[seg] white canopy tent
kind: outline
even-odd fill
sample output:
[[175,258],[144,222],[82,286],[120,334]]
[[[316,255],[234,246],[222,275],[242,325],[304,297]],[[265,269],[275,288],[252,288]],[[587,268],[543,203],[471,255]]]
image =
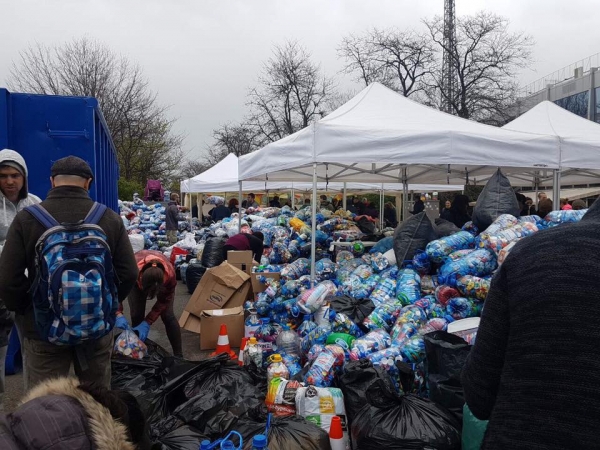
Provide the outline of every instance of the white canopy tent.
[[[524,171],[540,168],[557,170],[560,164],[558,137],[505,130],[456,117],[412,101],[377,83],[373,83],[332,113],[306,128],[239,159],[239,175],[241,180],[313,181],[313,198],[316,198],[316,182],[322,181],[401,182],[404,186],[404,196],[406,201],[408,183],[431,183],[464,184],[480,176],[489,176],[499,167],[517,168]],[[313,201],[313,230],[315,226],[316,206]]]
[[[600,183],[600,125],[594,122],[580,117],[549,101],[543,101],[516,119],[505,125],[502,129],[514,131],[525,131],[556,136],[560,141],[560,152],[561,182],[568,185]],[[542,182],[550,177],[541,175],[538,181]]]

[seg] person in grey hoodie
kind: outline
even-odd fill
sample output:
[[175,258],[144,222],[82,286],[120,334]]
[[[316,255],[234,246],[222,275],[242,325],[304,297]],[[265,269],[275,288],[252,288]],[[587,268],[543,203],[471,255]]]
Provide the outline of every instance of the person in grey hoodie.
[[[0,153],[0,208],[0,254],[5,244],[8,230],[17,213],[26,207],[42,201],[36,196],[29,193],[27,179],[28,171],[24,158],[15,150],[3,149]],[[4,303],[0,298],[0,409],[2,409],[4,386],[5,361],[8,345],[8,335],[13,323],[11,314],[7,309]]]

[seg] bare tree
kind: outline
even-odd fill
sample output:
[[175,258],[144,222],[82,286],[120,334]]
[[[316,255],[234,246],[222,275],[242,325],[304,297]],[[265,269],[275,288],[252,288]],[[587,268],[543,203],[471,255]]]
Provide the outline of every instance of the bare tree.
[[250,90],[248,104],[251,109],[251,113],[248,124],[256,130],[256,134],[260,142],[264,144],[278,140],[307,126],[312,122],[319,119],[326,114],[325,106],[333,87],[333,82],[321,74],[320,67],[312,62],[310,54],[296,42],[291,41],[275,48],[273,55],[265,65],[257,87]]
[[180,164],[179,175],[180,179],[188,179],[193,177],[207,170],[211,167],[211,164],[207,163],[205,159],[197,159],[188,157]]
[[213,135],[214,143],[208,149],[208,162],[212,165],[216,164],[226,156],[232,153],[239,157],[245,154],[252,152],[260,147],[260,143],[257,129],[246,123],[244,122],[238,124],[226,124],[213,131]]
[[8,84],[11,89],[44,94],[88,96],[97,98],[117,149],[122,178],[143,183],[149,178],[167,179],[173,176],[183,156],[181,148],[183,137],[172,131],[173,121],[167,117],[167,108],[158,103],[156,94],[152,92],[140,66],[132,63],[128,59],[118,56],[107,47],[97,41],[81,37],[61,46],[47,47],[41,44],[36,44],[21,52],[19,63],[13,63]]
[[426,86],[422,80],[429,74],[435,60],[435,50],[429,37],[411,30],[403,31],[396,29],[390,29],[384,30],[374,29],[362,35],[351,35],[344,38],[338,50],[338,55],[347,61],[343,71],[354,75],[356,81],[362,82],[366,85],[377,81],[406,96],[422,91]]
[[[481,12],[473,16],[459,17],[456,22],[456,43],[453,49],[444,48],[443,29],[443,18],[439,17],[424,22],[429,30],[431,38],[442,53],[445,49],[452,56],[456,72],[457,88],[453,98],[447,99],[455,113],[461,117],[498,125],[504,124],[511,118],[509,114],[515,101],[517,85],[515,81],[515,76],[519,70],[528,66],[531,62],[531,51],[533,39],[523,33],[510,33],[509,28],[509,21],[503,17],[487,12]],[[429,102],[437,105],[445,93],[441,88],[441,68],[434,72],[429,93]]]

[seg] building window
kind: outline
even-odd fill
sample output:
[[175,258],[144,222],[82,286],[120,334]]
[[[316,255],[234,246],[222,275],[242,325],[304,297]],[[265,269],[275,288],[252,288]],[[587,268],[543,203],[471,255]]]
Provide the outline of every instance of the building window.
[[600,87],[596,88],[595,89],[595,104],[596,102],[595,109],[595,115],[594,120],[599,123],[600,123]]
[[569,96],[555,101],[555,104],[575,114],[584,118],[587,118],[588,113],[589,95],[589,91],[585,91],[580,93]]

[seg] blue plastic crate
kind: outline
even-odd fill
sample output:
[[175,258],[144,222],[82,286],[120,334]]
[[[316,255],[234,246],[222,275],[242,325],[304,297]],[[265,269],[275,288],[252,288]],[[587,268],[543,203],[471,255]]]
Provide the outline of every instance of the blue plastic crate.
[[96,99],[89,97],[75,97],[11,93],[5,89],[0,89],[0,148],[10,148],[20,153],[27,163],[29,172],[29,191],[44,199],[50,188],[50,168],[55,161],[66,156],[75,155],[87,161],[92,169],[95,177],[89,192],[92,198],[118,211],[118,187],[119,169],[116,150]]

